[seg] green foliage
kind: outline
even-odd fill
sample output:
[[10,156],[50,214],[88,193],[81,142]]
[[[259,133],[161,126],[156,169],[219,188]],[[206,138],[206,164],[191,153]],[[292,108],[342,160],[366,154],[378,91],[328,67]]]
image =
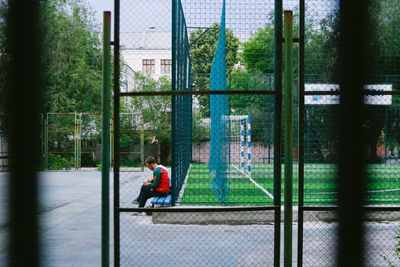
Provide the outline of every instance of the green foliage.
[[[101,105],[102,71],[102,58],[101,43],[99,37],[99,26],[95,22],[93,13],[83,0],[54,0],[50,1],[41,1],[41,21],[42,61],[42,77],[44,82],[43,95],[44,107],[42,112],[83,112],[100,111]],[[7,48],[5,44],[5,17],[8,6],[3,0],[0,4],[0,99],[4,101],[4,96],[9,63]],[[3,112],[4,103],[0,103],[0,112]]]
[[255,33],[253,37],[243,44],[243,51],[241,57],[244,61],[246,65],[247,70],[250,72],[256,71],[260,71],[264,73],[274,73],[274,29],[272,25],[267,25],[266,27],[261,29]]
[[210,129],[208,124],[203,122],[202,119],[202,117],[200,113],[197,113],[193,115],[193,124],[192,139],[193,143],[198,143],[209,140],[210,133]]
[[[230,83],[230,90],[273,90],[274,56],[274,30],[272,25],[268,24],[266,26],[255,33],[254,36],[243,44],[243,50],[240,56],[245,65],[245,70],[236,70],[231,74]],[[273,118],[274,99],[271,97],[252,95],[245,95],[241,96],[230,97],[231,115],[244,115],[249,114],[252,119],[252,140],[266,146],[270,146],[273,141],[273,134],[274,116]]]
[[44,79],[45,83],[44,98],[45,111],[52,112],[92,112],[101,110],[102,68],[102,58],[101,45],[98,33],[100,28],[95,23],[93,14],[82,0],[53,0],[53,1],[42,1],[43,39],[44,52],[43,55]]
[[[264,146],[271,145],[273,141],[274,109],[274,97],[255,95],[238,95],[229,97],[231,110],[231,115],[250,115],[252,119],[252,140]],[[273,74],[267,74],[260,71],[262,70],[254,70],[250,72],[246,70],[238,70],[233,72],[231,76],[230,89],[233,90],[258,90],[273,89]]]
[[387,75],[391,74],[398,75],[398,67],[400,64],[400,59],[399,55],[400,51],[400,7],[397,0],[387,0],[383,1],[371,1],[370,16],[373,35],[372,42],[372,46],[375,57],[373,62],[375,67],[373,70],[374,73]]
[[[398,1],[394,0],[386,0],[384,1],[372,1],[370,7],[371,31],[373,35],[371,39],[371,47],[372,51],[371,64],[371,71],[374,76],[374,82],[393,84],[393,90],[400,90],[400,77],[399,73],[400,59],[400,11],[400,7]],[[400,145],[400,99],[397,97],[392,97],[392,104],[388,110],[387,115],[390,119],[386,127],[386,141],[390,147],[394,147]],[[381,129],[384,127],[382,120]],[[379,114],[383,117],[383,112]]]
[[65,158],[59,155],[55,154],[50,154],[49,157],[48,169],[53,170],[63,170],[71,168],[71,166],[73,166],[72,162]]
[[[214,58],[219,32],[219,24],[213,24],[207,31],[200,29],[193,31],[190,35],[190,41],[194,42],[190,51],[193,74],[193,90],[209,90],[209,80],[213,58]],[[235,64],[238,62],[238,51],[240,43],[239,39],[233,35],[232,30],[228,29],[226,31],[226,47],[227,73],[231,73]],[[199,99],[200,107],[205,116],[209,115],[209,96],[202,96],[197,99]]]
[[[142,114],[147,136],[145,136],[145,139],[150,139],[150,135],[154,135],[159,142],[164,143],[169,143],[171,134],[171,98],[162,96],[153,96],[149,97],[141,96],[127,99],[124,105],[130,109],[130,112],[138,113]],[[169,78],[165,76],[160,77],[160,79],[156,80],[149,76],[141,73],[135,73],[135,92],[152,91],[171,91],[171,82]]]
[[304,63],[306,82],[312,83],[315,82],[320,82],[335,83],[335,75],[338,52],[338,40],[339,36],[338,31],[338,17],[336,13],[331,13],[322,19],[317,21],[310,20],[305,27],[305,34],[306,38],[304,52]]

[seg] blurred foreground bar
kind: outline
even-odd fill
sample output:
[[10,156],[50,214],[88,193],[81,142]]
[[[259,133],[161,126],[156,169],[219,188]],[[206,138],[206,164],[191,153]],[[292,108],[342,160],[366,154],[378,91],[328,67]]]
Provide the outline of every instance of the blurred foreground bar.
[[363,0],[347,1],[341,0],[340,4],[339,41],[339,61],[338,72],[341,89],[340,114],[337,122],[340,129],[340,147],[338,187],[339,191],[338,201],[339,209],[339,228],[337,266],[363,266],[364,251],[364,229],[363,222],[364,216],[363,205],[366,185],[365,164],[365,142],[363,128],[364,119],[366,115],[363,100],[363,86],[367,80],[366,61],[367,57],[366,48],[368,37],[367,27],[368,23],[368,1]]
[[10,0],[6,21],[6,50],[9,55],[10,63],[7,72],[7,92],[6,111],[8,115],[8,124],[11,158],[11,169],[9,183],[9,202],[8,209],[10,230],[9,239],[9,251],[8,266],[39,266],[39,255],[40,251],[39,247],[37,173],[40,151],[39,117],[40,107],[40,60],[39,5],[39,1],[35,0],[22,1]]

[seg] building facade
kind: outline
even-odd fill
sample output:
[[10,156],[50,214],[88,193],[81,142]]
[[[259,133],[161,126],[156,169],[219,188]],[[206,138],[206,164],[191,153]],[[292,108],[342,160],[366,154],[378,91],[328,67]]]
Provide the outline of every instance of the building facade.
[[[172,32],[143,31],[145,32],[121,33],[121,52],[122,60],[133,73],[141,73],[149,75],[154,79],[158,79],[162,76],[171,77],[172,67],[171,33]],[[129,77],[129,74],[125,75]]]

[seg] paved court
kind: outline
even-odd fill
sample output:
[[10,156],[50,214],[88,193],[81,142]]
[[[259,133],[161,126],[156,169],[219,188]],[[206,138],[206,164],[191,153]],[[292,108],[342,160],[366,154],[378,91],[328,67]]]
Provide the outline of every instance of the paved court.
[[[226,263],[230,266],[262,266],[266,262],[271,262],[273,225],[257,226],[173,225],[154,225],[150,216],[140,217],[123,214],[120,219],[125,232],[122,232],[121,241],[125,242],[121,250],[124,257],[125,266],[136,266],[136,263],[142,263],[142,266],[156,266],[157,262],[147,261],[143,262],[143,258],[148,258],[148,251],[147,247],[151,246],[153,250],[161,252],[167,256],[163,260],[166,266],[183,266],[185,262],[190,263],[194,266],[218,266],[218,259],[224,257],[231,260]],[[101,266],[101,173],[97,171],[81,171],[79,172],[51,172],[41,173],[40,193],[42,206],[41,211],[43,255],[44,266],[59,267],[78,267]],[[335,243],[336,223],[310,222],[305,224],[304,233],[304,266],[329,266],[334,264],[333,245]],[[399,222],[387,223],[369,223],[367,227],[370,233],[371,253],[370,257],[375,258],[374,262],[382,262],[382,255],[388,255],[391,259],[396,260],[392,256],[395,240],[386,240],[382,242],[379,238],[385,237],[399,229]],[[139,188],[143,180],[149,177],[150,171],[121,174],[121,186],[124,188],[121,193],[121,204],[125,207],[133,207],[129,202],[132,196]],[[0,266],[4,266],[5,260],[5,239],[7,232],[7,227],[5,215],[6,201],[6,174],[0,172]],[[169,247],[155,244],[147,233],[155,229],[173,246]],[[266,238],[262,242],[254,244],[253,240],[260,237],[255,230],[258,227]],[[197,259],[192,255],[195,249],[200,249],[204,257]],[[227,246],[225,240],[231,240],[232,244],[239,242],[237,247]],[[296,224],[292,235],[296,238]],[[297,241],[293,241],[295,255]],[[192,249],[186,249],[189,243]],[[110,245],[111,256],[112,258],[112,245]],[[218,250],[224,254],[214,253]]]

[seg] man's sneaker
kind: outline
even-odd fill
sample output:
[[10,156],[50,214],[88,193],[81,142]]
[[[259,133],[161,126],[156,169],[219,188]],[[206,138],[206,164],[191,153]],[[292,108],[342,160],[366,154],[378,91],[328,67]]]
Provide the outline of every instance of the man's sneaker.
[[136,199],[134,199],[134,201],[133,199],[131,203],[134,204],[139,204],[140,202]]

